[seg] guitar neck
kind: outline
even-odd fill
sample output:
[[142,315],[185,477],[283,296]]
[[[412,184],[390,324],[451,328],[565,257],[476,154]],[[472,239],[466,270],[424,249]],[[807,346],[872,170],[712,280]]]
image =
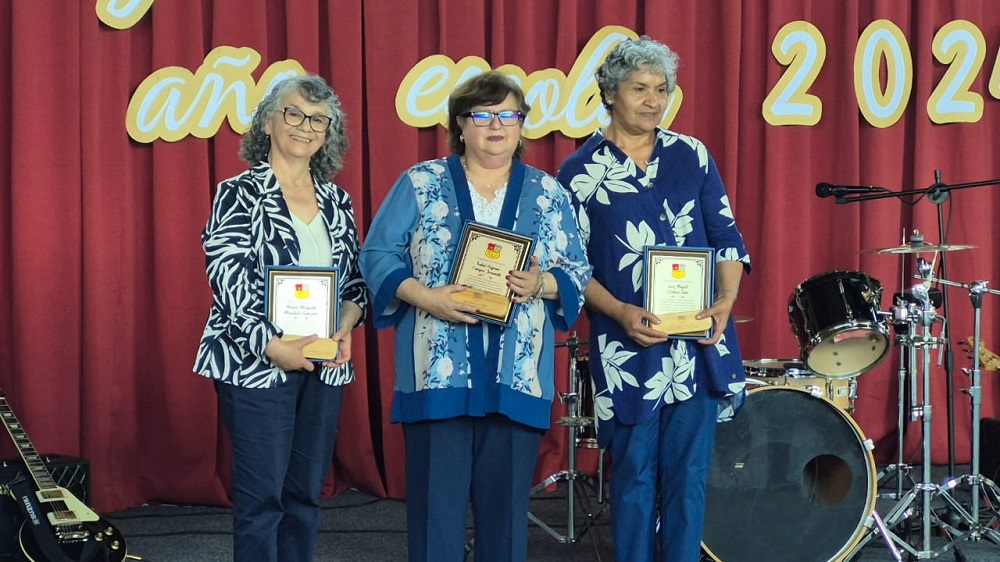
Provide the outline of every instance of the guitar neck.
[[57,487],[42,459],[35,449],[24,430],[4,396],[0,396],[0,416],[7,431],[18,449],[20,455],[39,490],[43,491],[53,489]]
[[970,349],[978,358],[979,362],[986,371],[996,371],[1000,370],[1000,356],[985,348],[981,342],[978,351],[974,345],[974,336],[970,336],[965,340]]
[[37,488],[32,499],[30,486],[26,481],[16,480],[11,486],[19,489],[18,498],[38,513],[38,517],[32,517],[22,525],[18,538],[24,558],[30,561],[54,560],[78,561],[85,560],[105,560],[109,562],[122,562],[127,553],[124,539],[119,531],[84,504],[69,491],[57,486],[41,457],[36,451],[0,389],[0,418],[16,446]]

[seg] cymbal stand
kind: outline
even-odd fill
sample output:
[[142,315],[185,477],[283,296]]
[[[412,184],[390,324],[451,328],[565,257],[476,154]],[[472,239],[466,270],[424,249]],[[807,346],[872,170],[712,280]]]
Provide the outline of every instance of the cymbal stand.
[[[567,428],[568,435],[567,448],[567,468],[553,473],[531,489],[532,496],[561,481],[567,482],[566,511],[567,529],[566,534],[561,534],[530,511],[527,517],[561,543],[574,543],[580,539],[607,507],[604,494],[604,451],[600,451],[597,481],[577,469],[577,439],[583,427],[594,424],[594,418],[579,415],[579,393],[575,391],[578,380],[578,360],[577,355],[580,345],[586,343],[576,338],[575,332],[561,345],[568,348],[570,358],[568,391],[558,395],[561,402],[567,405],[567,416],[562,417],[557,423]],[[578,497],[585,519],[578,528],[576,519]],[[588,493],[596,494],[597,502],[601,507],[595,511],[588,498]]]
[[[1000,545],[1000,533],[995,529],[995,525],[1000,519],[1000,490],[994,482],[980,474],[980,421],[982,397],[981,392],[981,372],[978,356],[980,340],[982,297],[984,293],[1000,293],[986,288],[987,281],[977,281],[967,285],[938,279],[940,283],[961,286],[969,289],[969,294],[974,310],[974,358],[970,386],[967,392],[970,398],[972,431],[971,436],[971,459],[970,474],[948,480],[945,484],[946,489],[952,489],[963,483],[970,487],[970,510],[973,516],[967,529],[953,538],[953,543],[968,538],[975,540],[985,537]],[[990,516],[986,523],[981,523],[979,504],[981,496],[990,512]]]

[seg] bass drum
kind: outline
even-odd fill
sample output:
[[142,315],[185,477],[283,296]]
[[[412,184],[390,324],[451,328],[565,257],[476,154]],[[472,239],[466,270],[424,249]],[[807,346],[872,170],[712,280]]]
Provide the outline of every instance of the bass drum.
[[764,386],[748,392],[746,403],[733,420],[718,425],[712,463],[707,482],[703,548],[710,558],[719,562],[798,562],[842,560],[868,531],[865,524],[873,512],[876,498],[877,472],[871,451],[872,446],[852,419],[830,402],[803,390],[788,387]]

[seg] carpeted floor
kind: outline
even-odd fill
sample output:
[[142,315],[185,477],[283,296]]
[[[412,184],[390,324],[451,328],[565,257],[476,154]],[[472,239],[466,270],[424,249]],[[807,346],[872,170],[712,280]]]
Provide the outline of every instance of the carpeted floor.
[[[129,553],[149,562],[210,562],[231,560],[230,511],[220,508],[157,505],[148,506],[113,514],[107,518],[125,535]],[[378,499],[357,491],[352,491],[324,502],[323,524],[316,554],[317,561],[384,562],[406,561],[405,506],[401,501]],[[573,540],[568,539],[568,504],[566,483],[559,483],[555,490],[537,494],[532,500],[530,513],[551,530],[532,523],[529,530],[529,560],[535,562],[598,562],[614,560],[608,514],[594,494],[582,490],[575,498],[577,510]],[[922,550],[922,520],[902,517],[894,528],[903,540],[916,545],[912,554],[901,548],[903,560],[914,559],[961,560],[967,562],[992,562],[1000,559],[1000,546],[989,541],[966,539],[951,543],[934,525],[930,550]],[[786,560],[800,562],[821,559],[808,537],[794,537],[782,531],[782,521],[747,522],[748,527],[757,529],[788,554]],[[880,536],[872,535],[852,558],[857,561],[878,562],[894,560],[893,553]],[[877,511],[885,516],[899,501],[891,498],[878,500]],[[840,557],[851,554],[853,545],[847,536]],[[765,562],[750,552],[739,562]],[[950,494],[964,503],[959,489]],[[903,528],[911,528],[912,534],[901,533]]]
[[[845,481],[827,466],[782,478],[737,478],[738,485],[724,487],[717,476],[709,479],[709,507],[705,520],[704,560],[719,562],[821,562],[826,560],[872,562],[927,559],[983,562],[1000,560],[1000,491],[990,480],[982,479],[978,490],[978,536],[970,533],[971,492],[966,467],[958,467],[958,479],[949,479],[941,466],[932,469],[931,485],[916,484],[908,471],[901,487],[895,479],[895,471],[853,475]],[[564,470],[540,485],[530,504],[528,560],[535,562],[614,562],[609,507],[592,479],[578,479],[571,499]],[[104,516],[121,533],[131,557],[149,562],[224,562],[232,559],[231,510],[222,507],[149,505]],[[381,499],[356,490],[323,501],[323,519],[315,557],[316,561],[394,562],[407,560],[405,502]],[[0,562],[13,561],[20,516],[12,498],[2,497],[0,509]],[[931,517],[923,518],[924,489],[929,493]],[[883,522],[893,540],[887,542],[877,530]],[[779,455],[772,455],[768,462],[781,466]],[[468,536],[471,542],[473,521],[470,516]]]

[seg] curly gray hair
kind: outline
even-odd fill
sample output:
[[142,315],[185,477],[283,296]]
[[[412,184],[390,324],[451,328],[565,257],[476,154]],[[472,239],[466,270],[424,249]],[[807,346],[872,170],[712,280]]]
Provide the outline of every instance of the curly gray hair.
[[348,146],[344,116],[336,93],[321,77],[313,75],[291,77],[278,83],[267,92],[255,110],[250,127],[244,134],[241,141],[239,156],[251,166],[256,165],[267,160],[271,146],[269,137],[265,132],[265,123],[281,110],[283,101],[291,92],[297,92],[310,102],[325,105],[331,121],[322,147],[311,157],[310,166],[313,177],[323,180],[329,180],[339,171],[343,164],[343,158]]
[[636,39],[626,39],[617,44],[597,70],[595,76],[605,107],[610,110],[608,100],[614,98],[621,84],[631,72],[646,67],[653,73],[664,76],[667,83],[667,93],[672,94],[676,86],[676,77],[679,57],[667,46],[644,35]]

